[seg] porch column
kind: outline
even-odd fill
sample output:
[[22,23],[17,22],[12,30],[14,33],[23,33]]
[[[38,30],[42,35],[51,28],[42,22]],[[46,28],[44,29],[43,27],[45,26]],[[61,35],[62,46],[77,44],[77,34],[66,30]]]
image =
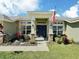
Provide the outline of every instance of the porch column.
[[32,18],[31,23],[31,42],[35,42],[35,18]]
[[66,34],[65,22],[63,22],[63,33],[61,34]]
[[53,41],[53,28],[50,17],[49,20],[49,27],[48,36],[48,40],[49,42]]

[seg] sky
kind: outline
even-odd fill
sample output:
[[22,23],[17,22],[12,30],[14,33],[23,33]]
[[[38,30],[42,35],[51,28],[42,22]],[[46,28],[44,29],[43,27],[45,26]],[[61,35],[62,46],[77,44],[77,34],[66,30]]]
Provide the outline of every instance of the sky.
[[0,14],[3,14],[9,16],[26,16],[27,15],[27,11],[51,11],[55,10],[56,12],[56,16],[60,17],[64,16],[62,17],[67,17],[72,18],[79,17],[79,0],[0,0]]

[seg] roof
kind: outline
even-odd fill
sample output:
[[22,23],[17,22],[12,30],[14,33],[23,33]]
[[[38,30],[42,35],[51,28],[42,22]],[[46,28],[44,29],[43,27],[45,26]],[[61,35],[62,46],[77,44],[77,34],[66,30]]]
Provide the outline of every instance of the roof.
[[[26,16],[11,16],[11,17],[4,15],[0,14],[0,20],[5,21],[12,22],[22,20],[31,20],[30,14],[50,14],[51,16],[52,12],[53,11],[28,11],[28,15]],[[55,18],[59,21],[65,21],[70,23],[79,22],[79,17],[75,18],[71,18],[63,17],[57,17]]]
[[75,18],[70,18],[64,21],[71,23],[79,22],[79,17]]
[[2,21],[13,22],[10,18],[11,17],[9,17],[5,15],[1,15],[0,13],[0,21]]
[[52,14],[52,11],[28,11],[28,14]]
[[29,20],[29,17],[25,16],[13,16],[9,17],[5,15],[0,15],[0,20],[2,21],[13,22],[20,20]]
[[28,16],[18,16],[16,20],[30,20],[32,19]]

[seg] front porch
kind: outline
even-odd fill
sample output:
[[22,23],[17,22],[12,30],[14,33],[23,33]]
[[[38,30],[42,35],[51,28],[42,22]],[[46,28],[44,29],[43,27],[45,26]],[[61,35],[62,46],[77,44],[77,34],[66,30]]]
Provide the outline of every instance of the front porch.
[[[33,37],[34,36],[34,40],[46,40],[49,41],[50,40],[49,37],[50,37],[50,34],[53,34],[52,28],[51,29],[49,24],[50,24],[50,21],[49,20],[50,20],[49,18],[34,18],[34,20],[32,21],[32,26],[31,27],[33,28],[31,29],[31,34],[32,34],[31,36]],[[53,38],[51,38],[53,40]],[[51,27],[52,27],[52,26]],[[51,32],[51,33],[50,32]],[[50,34],[49,33],[50,33]],[[32,36],[33,35],[33,36]],[[52,35],[51,36],[52,36]],[[33,39],[32,40],[33,40]]]

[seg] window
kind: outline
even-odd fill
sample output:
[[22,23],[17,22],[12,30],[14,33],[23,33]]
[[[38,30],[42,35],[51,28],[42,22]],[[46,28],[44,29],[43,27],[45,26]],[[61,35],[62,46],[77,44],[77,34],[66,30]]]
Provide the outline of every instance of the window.
[[61,35],[63,32],[64,31],[58,31],[58,35]]
[[31,22],[27,22],[27,24],[31,24]]
[[25,26],[21,26],[21,30],[24,35],[26,31],[25,30],[26,27]]
[[31,26],[27,26],[27,30],[31,30]]
[[27,26],[27,34],[30,34],[31,32],[31,26]]
[[21,21],[21,24],[26,24],[26,21]]
[[57,35],[59,35],[63,34],[63,21],[58,21],[57,23],[53,24],[53,33]]
[[56,34],[57,34],[57,26],[53,26],[53,33]]
[[21,29],[22,33],[25,34],[30,34],[31,32],[31,26],[22,26]]
[[61,31],[63,30],[63,26],[58,26],[58,30]]
[[56,31],[53,31],[54,34],[56,34]]
[[56,29],[56,26],[53,26],[53,31],[57,30]]
[[29,30],[27,30],[27,34],[30,34],[32,32]]
[[61,35],[63,32],[63,26],[61,25],[57,25],[59,24],[53,26],[53,33],[57,35]]

